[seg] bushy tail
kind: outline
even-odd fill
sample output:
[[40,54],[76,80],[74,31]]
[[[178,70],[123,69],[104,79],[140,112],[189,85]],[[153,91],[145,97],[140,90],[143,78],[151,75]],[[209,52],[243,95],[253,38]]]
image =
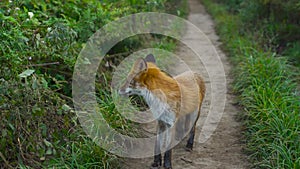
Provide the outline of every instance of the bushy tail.
[[200,103],[199,107],[201,108],[202,103],[204,99],[206,91],[206,88],[204,80],[201,76],[200,74],[196,73],[195,72],[195,77],[199,87],[199,91]]

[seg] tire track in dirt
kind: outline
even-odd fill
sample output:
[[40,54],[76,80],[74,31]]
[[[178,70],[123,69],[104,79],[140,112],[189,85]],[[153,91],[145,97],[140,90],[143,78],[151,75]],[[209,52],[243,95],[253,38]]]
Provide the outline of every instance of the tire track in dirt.
[[[183,149],[186,143],[186,139],[174,148],[173,149],[173,154],[172,158],[173,169],[246,169],[250,167],[247,157],[243,152],[244,145],[241,140],[242,138],[242,128],[241,123],[236,120],[236,117],[240,111],[237,107],[234,106],[234,95],[227,91],[225,109],[221,120],[219,123],[217,128],[210,138],[204,143],[198,143],[196,139],[193,152],[188,152]],[[216,48],[224,67],[228,87],[232,81],[232,80],[229,74],[231,67],[224,53],[218,48],[221,44],[218,37],[215,32],[213,20],[212,20],[199,0],[189,0],[190,13],[188,17],[188,20],[200,29],[210,40]],[[200,65],[192,60],[194,53],[182,45],[177,49],[177,55],[184,57],[184,60],[191,69],[202,74],[206,80],[207,92],[206,96],[210,96],[211,91],[209,87],[210,85],[207,73],[203,65]],[[145,158],[143,159],[124,159],[122,169],[140,169],[149,168],[154,158]],[[211,103],[209,97],[206,97],[202,106],[200,119],[197,124],[197,128],[196,132],[200,132],[205,119],[207,116],[209,109]],[[203,39],[197,39],[193,38],[193,32],[187,26],[187,31],[183,39],[190,44],[194,44],[193,46],[199,46],[200,50],[205,50],[205,45],[203,45]],[[155,131],[154,126],[155,125],[151,124],[145,127],[147,131]],[[176,67],[176,71],[180,71],[180,62]],[[207,66],[217,66],[212,64]],[[220,105],[211,105],[214,106],[222,106]],[[207,57],[211,56],[209,53]]]

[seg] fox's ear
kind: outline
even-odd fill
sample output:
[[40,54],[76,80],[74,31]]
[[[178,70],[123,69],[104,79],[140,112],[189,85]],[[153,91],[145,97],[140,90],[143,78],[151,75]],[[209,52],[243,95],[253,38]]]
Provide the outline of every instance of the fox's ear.
[[148,69],[147,64],[145,60],[146,59],[140,58],[135,62],[134,67],[135,71],[137,71],[137,73],[144,71]]
[[145,59],[146,62],[151,62],[155,64],[156,64],[156,61],[153,55],[154,54],[148,54]]

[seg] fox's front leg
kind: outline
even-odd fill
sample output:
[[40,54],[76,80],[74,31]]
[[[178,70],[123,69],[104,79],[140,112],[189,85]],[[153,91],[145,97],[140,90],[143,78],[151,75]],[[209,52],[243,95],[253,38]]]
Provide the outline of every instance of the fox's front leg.
[[172,163],[171,165],[172,155],[172,149],[170,149],[166,151],[164,155],[164,168],[167,169],[172,169]]
[[157,169],[161,167],[162,163],[161,149],[160,148],[162,142],[161,133],[165,130],[165,126],[162,121],[158,121],[157,132],[157,137],[156,139],[154,153],[155,153],[154,157],[154,161],[151,166],[150,168],[153,169]]
[[154,161],[151,165],[150,169],[159,169],[161,167],[162,163],[162,159],[160,147],[160,143],[159,138],[157,138],[155,144],[155,150]]
[[171,147],[172,145],[172,141],[171,126],[169,124],[165,124],[166,130],[166,134],[165,139],[164,137],[166,144],[166,148],[165,146],[166,150],[164,156],[164,169],[172,169],[172,151]]

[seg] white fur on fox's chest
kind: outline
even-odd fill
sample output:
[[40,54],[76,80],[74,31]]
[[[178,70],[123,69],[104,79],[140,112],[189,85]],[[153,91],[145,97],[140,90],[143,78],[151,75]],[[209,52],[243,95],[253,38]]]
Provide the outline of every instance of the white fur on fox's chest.
[[159,98],[152,92],[146,89],[142,91],[141,94],[144,98],[155,118],[156,119],[162,121],[171,126],[173,126],[175,122],[176,118],[175,112],[173,111],[167,103],[165,99]]

